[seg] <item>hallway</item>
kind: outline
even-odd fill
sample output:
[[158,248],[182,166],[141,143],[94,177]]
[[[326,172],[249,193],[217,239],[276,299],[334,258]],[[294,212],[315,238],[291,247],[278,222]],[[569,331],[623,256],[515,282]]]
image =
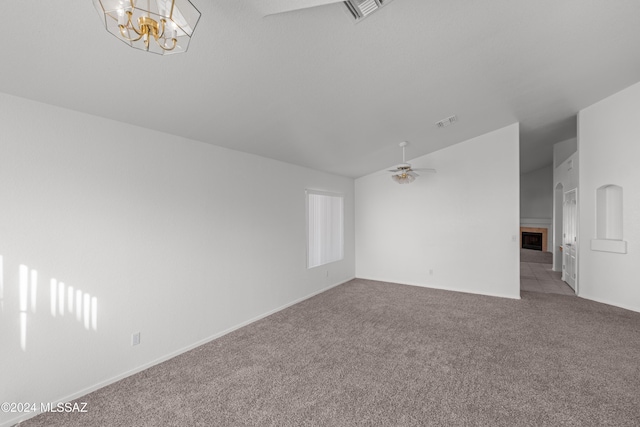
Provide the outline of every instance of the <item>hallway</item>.
[[550,252],[545,253],[521,248],[520,277],[521,291],[537,292],[542,293],[551,293],[576,296],[574,290],[561,279],[561,273],[552,271],[551,256]]

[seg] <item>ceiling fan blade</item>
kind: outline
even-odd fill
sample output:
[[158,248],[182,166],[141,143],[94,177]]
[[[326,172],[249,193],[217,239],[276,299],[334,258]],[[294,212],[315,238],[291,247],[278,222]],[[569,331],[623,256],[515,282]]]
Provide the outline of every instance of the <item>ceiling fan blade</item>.
[[410,175],[414,177],[415,179],[415,177],[419,177],[420,175],[416,173],[412,170],[410,170],[405,173],[408,175]]
[[436,173],[436,169],[430,168],[412,168],[413,171],[418,171],[425,172]]
[[345,0],[262,0],[260,3],[260,7],[264,17],[265,16],[283,13],[330,4],[343,2]]

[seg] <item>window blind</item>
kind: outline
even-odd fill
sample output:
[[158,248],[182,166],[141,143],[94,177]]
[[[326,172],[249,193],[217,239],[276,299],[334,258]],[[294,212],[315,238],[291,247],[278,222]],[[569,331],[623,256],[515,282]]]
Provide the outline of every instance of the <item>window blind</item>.
[[308,256],[307,267],[312,268],[343,259],[344,255],[344,207],[343,196],[334,194],[312,191],[307,189],[307,205],[308,245],[307,254]]

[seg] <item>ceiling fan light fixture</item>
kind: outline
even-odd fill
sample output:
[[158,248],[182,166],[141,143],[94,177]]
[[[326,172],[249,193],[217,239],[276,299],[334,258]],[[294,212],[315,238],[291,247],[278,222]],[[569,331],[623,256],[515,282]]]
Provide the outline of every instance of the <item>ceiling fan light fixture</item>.
[[412,174],[406,173],[401,173],[390,176],[392,179],[399,184],[407,184],[412,182],[416,179],[415,178]]
[[405,140],[398,145],[402,148],[403,154],[403,163],[397,166],[396,170],[398,173],[392,175],[391,178],[396,182],[400,184],[407,184],[413,182],[418,175],[413,172],[410,164],[406,162],[405,149],[408,144]]
[[158,54],[165,55],[186,52],[190,41],[201,14],[189,0],[93,0],[94,5],[104,21],[106,30],[131,47]]
[[392,172],[391,178],[396,182],[400,184],[405,184],[413,182],[419,175],[415,171],[423,171],[435,173],[437,170],[430,168],[418,168],[416,169],[412,168],[411,164],[406,162],[405,149],[408,144],[406,141],[399,143],[399,145],[403,151],[403,163],[399,164],[395,169],[388,170],[388,172]]

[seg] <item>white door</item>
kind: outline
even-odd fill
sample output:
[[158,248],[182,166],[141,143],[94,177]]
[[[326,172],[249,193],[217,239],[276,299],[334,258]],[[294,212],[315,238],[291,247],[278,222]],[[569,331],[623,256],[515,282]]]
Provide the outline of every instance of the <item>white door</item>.
[[577,277],[577,264],[576,260],[577,254],[577,193],[575,189],[565,193],[563,208],[563,271],[562,278],[575,292]]

